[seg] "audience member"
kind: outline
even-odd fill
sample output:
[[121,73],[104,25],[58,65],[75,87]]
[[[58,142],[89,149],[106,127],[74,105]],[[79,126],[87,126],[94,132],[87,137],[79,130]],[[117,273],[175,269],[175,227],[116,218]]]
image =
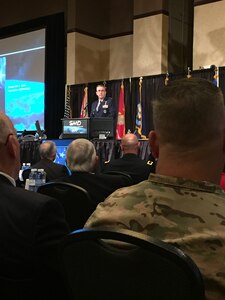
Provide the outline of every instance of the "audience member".
[[[225,161],[225,125],[224,102],[222,91],[209,81],[198,78],[192,78],[174,81],[169,85],[163,88],[160,94],[153,104],[153,118],[155,130],[150,132],[149,139],[150,147],[154,156],[158,158],[156,170],[156,174],[150,174],[149,179],[138,184],[116,191],[100,204],[86,223],[86,227],[107,226],[115,226],[138,231],[176,245],[189,255],[195,261],[203,275],[205,282],[207,299],[224,299],[225,293],[225,220],[225,194],[219,185],[221,172]],[[209,160],[213,152],[214,160]]]
[[132,178],[134,183],[137,183],[146,179],[147,179],[150,173],[155,172],[155,166],[154,161],[145,161],[138,157],[139,152],[140,148],[140,143],[138,140],[136,134],[128,133],[122,138],[121,143],[121,148],[123,156],[121,158],[106,162],[104,166],[102,171],[103,173],[113,171],[118,171],[128,173]]
[[91,110],[90,117],[94,118],[95,117],[110,117],[115,118],[116,114],[114,105],[113,104],[112,98],[108,97],[106,97],[106,88],[103,84],[99,84],[96,88],[96,94],[98,98],[98,100],[93,102],[91,108]]
[[224,191],[225,189],[225,174],[224,171],[221,175],[220,185]]
[[221,174],[220,183],[220,185],[224,191],[225,189],[225,165]]
[[86,139],[76,139],[69,145],[67,150],[66,157],[67,164],[72,174],[69,176],[60,179],[60,181],[63,181],[75,184],[82,187],[87,190],[96,205],[103,200],[114,191],[119,188],[132,184],[130,179],[122,175],[116,175],[96,174],[94,173],[98,162],[98,159],[94,145]]
[[[0,225],[1,229],[0,234],[1,245],[0,250],[0,282],[3,278],[23,280],[28,278],[34,282],[33,298],[31,299],[61,299],[59,289],[62,285],[58,270],[59,265],[58,260],[57,246],[59,241],[68,233],[68,225],[65,220],[63,208],[55,199],[36,193],[24,190],[15,186],[15,181],[18,177],[20,165],[20,147],[17,139],[16,132],[9,118],[2,112],[0,112],[0,188],[1,192],[0,211]],[[54,298],[52,298],[44,287],[54,292]],[[18,298],[27,299],[25,294]],[[61,285],[57,286],[56,280],[59,280]],[[40,298],[38,296],[40,292]]]
[[[46,182],[52,180],[69,175],[69,172],[65,165],[54,163],[54,161],[56,157],[56,147],[55,143],[51,141],[48,141],[41,144],[40,143],[39,152],[41,160],[39,161],[35,164],[31,166],[31,168],[42,169],[46,172]],[[23,176],[24,182],[29,176],[30,170],[28,170],[24,172],[22,176]]]

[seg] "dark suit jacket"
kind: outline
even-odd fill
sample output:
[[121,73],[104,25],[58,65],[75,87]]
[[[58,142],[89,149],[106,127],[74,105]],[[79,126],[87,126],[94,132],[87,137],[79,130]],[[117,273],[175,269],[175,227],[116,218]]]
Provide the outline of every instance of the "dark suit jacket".
[[71,183],[80,186],[85,189],[86,189],[96,205],[101,202],[108,196],[117,189],[122,187],[131,185],[133,183],[130,179],[125,177],[126,176],[118,175],[95,174],[91,173],[83,172],[73,172],[71,176],[66,177],[59,180],[57,181],[62,181]]
[[[98,112],[96,109],[98,105],[99,100],[96,101],[92,103],[90,117],[110,117],[115,118],[116,114],[114,105],[112,99],[113,98],[106,97],[101,103],[98,109]],[[104,104],[105,105],[109,106],[107,108],[103,108]]]
[[[31,166],[31,168],[44,169],[44,170],[46,173],[46,181],[54,180],[55,179],[69,175],[69,172],[65,165],[55,163],[52,161],[48,159],[41,159],[40,161],[35,164]],[[28,176],[29,178],[29,173]]]
[[125,172],[129,174],[132,178],[134,180],[134,184],[139,182],[147,179],[150,173],[155,173],[155,162],[153,161],[145,161],[138,157],[137,155],[133,154],[124,154],[122,158],[116,159],[105,163],[102,170],[103,173],[110,171],[116,171]]
[[[8,179],[4,176],[0,174],[0,189],[1,193],[0,200],[0,277],[15,279],[24,279],[26,278],[33,279],[35,284],[33,299],[40,299],[37,297],[38,292],[43,293],[45,282],[51,288],[51,278],[59,280],[58,265],[58,242],[68,233],[69,229],[64,217],[64,212],[60,203],[55,199],[36,193],[25,190],[21,188],[14,187]],[[53,289],[57,292],[57,286]],[[20,299],[27,299],[25,296]]]

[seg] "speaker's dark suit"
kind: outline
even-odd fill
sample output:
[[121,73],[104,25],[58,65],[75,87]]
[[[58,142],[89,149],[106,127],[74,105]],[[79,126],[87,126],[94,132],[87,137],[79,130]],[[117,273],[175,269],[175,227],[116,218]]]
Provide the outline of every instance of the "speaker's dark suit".
[[51,282],[52,274],[56,274],[58,266],[57,251],[57,243],[69,232],[68,225],[65,220],[63,208],[57,200],[43,195],[25,190],[21,188],[14,187],[10,181],[4,176],[0,174],[0,189],[1,193],[0,200],[0,278],[3,277],[19,279],[27,278],[34,279],[34,283],[38,289],[34,291],[34,295],[33,299],[35,299],[35,293],[44,289],[44,283],[47,277],[47,285],[51,286]]
[[124,176],[120,175],[95,174],[86,172],[73,172],[71,176],[66,177],[59,180],[57,181],[62,181],[71,183],[82,187],[87,190],[93,200],[96,204],[96,205],[101,202],[108,196],[117,189],[126,186],[133,184],[133,182]]
[[[98,105],[99,101],[99,100],[96,101],[92,103],[90,117],[110,117],[115,118],[116,114],[114,105],[112,99],[113,98],[106,97],[102,102],[101,100],[99,107]],[[97,108],[97,106],[98,107],[98,111]]]
[[41,159],[41,160],[32,166],[32,168],[43,169],[46,173],[46,181],[52,180],[69,175],[68,169],[64,165],[60,164],[57,164],[52,161],[48,159]]

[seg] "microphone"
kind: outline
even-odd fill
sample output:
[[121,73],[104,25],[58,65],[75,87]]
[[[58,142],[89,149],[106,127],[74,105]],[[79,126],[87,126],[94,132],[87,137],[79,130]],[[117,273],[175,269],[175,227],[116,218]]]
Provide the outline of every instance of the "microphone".
[[27,133],[26,129],[24,129],[22,133],[22,137],[24,137]]

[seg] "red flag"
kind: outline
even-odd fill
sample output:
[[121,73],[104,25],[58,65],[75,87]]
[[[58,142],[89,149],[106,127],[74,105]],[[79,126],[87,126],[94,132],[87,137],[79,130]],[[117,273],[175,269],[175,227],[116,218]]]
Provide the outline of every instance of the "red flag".
[[124,96],[124,88],[123,81],[122,81],[120,89],[119,103],[118,110],[117,124],[116,133],[116,139],[122,139],[125,134],[125,113]]
[[80,114],[80,118],[84,118],[88,117],[88,89],[87,85],[84,89],[84,94],[82,102],[81,110]]

